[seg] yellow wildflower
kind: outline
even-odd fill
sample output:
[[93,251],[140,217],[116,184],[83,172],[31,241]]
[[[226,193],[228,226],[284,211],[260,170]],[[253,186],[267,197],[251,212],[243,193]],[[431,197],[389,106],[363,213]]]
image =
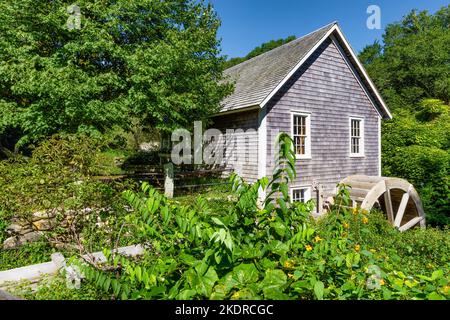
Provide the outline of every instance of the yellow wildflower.
[[379,282],[381,286],[384,285],[385,285],[385,281],[382,279],[381,278]]
[[356,207],[354,207],[352,211],[353,214],[356,215],[358,214],[358,208]]
[[288,268],[289,269],[293,267],[294,265],[293,261],[289,260],[286,260],[284,263],[284,268]]
[[444,293],[447,294],[448,294],[450,287],[450,286],[446,285],[443,289]]
[[363,217],[362,221],[364,225],[365,224],[368,224],[368,220],[369,221],[367,217]]
[[358,243],[356,246],[355,244],[355,249],[356,251],[360,251],[360,246]]
[[312,246],[310,245],[306,245],[305,248],[307,251],[311,251],[312,250]]
[[349,228],[349,224],[346,222],[344,222],[343,225],[344,228],[348,229]]
[[292,279],[293,277],[294,279],[294,275],[290,273],[288,273],[288,278]]
[[314,239],[314,243],[315,241],[316,243],[322,241],[323,239],[319,237],[321,236],[316,236]]
[[240,298],[240,294],[239,291],[237,291],[232,295],[231,299],[236,300]]

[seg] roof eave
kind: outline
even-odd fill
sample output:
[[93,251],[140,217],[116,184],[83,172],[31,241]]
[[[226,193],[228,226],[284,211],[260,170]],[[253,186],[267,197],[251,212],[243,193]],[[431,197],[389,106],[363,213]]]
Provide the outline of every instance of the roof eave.
[[282,87],[294,74],[306,61],[317,49],[322,43],[334,33],[335,33],[339,36],[339,40],[343,43],[345,48],[349,53],[360,72],[366,81],[377,103],[380,107],[382,116],[385,119],[392,119],[392,115],[389,109],[372,81],[367,73],[367,72],[357,57],[354,51],[348,42],[337,23],[334,23],[333,27],[324,35],[296,65],[270,93],[266,97],[260,104],[261,107],[264,107]]
[[335,25],[335,31],[339,36],[339,40],[341,40],[345,47],[345,48],[350,54],[353,60],[361,73],[368,84],[377,102],[381,106],[381,110],[383,114],[383,119],[392,119],[392,115],[389,109],[383,99],[381,95],[362,64],[347,40],[345,36],[342,32],[338,25]]

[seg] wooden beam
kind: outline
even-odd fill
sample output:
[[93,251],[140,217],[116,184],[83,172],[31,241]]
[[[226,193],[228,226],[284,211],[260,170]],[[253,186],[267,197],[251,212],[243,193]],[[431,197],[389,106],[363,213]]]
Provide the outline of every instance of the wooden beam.
[[368,182],[353,180],[349,180],[348,179],[347,184],[351,186],[352,189],[364,189],[367,191],[371,190],[376,184],[377,183]]
[[342,183],[352,185],[353,182],[359,182],[372,184],[374,185],[383,180],[387,178],[374,176],[356,175],[352,175],[342,180]]
[[410,192],[411,198],[414,202],[419,216],[424,218],[420,221],[420,227],[422,228],[426,228],[426,219],[425,214],[421,200],[419,195],[415,189],[413,188],[411,188]]
[[394,226],[398,228],[400,225],[402,221],[409,198],[410,197],[409,192],[405,192],[407,193],[403,194],[395,219]]
[[424,217],[416,217],[406,223],[401,227],[399,229],[400,232],[403,232],[411,228],[417,224],[418,223],[424,220]]
[[394,224],[394,217],[392,201],[391,197],[390,190],[389,188],[386,188],[386,192],[384,194],[384,200],[386,208],[386,212],[388,220],[391,224]]
[[362,198],[364,199],[366,197],[370,190],[355,188],[352,187],[349,191],[350,198]]
[[371,210],[374,204],[378,199],[378,198],[386,192],[386,186],[383,180],[381,180],[372,188],[366,196],[363,201],[361,205],[361,208],[367,210]]

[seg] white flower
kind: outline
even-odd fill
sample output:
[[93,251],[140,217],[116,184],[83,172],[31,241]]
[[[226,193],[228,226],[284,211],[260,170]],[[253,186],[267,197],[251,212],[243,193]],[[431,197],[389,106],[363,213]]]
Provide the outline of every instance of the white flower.
[[381,287],[381,279],[378,275],[374,274],[367,279],[366,284],[366,285],[369,290],[379,290]]
[[366,284],[367,288],[371,290],[379,290],[381,287],[382,275],[381,270],[378,266],[374,265],[369,265],[368,268],[367,273],[371,274],[371,276],[367,279]]
[[81,272],[77,266],[70,266],[65,269],[66,277],[66,285],[68,289],[80,289],[81,284],[81,280],[85,277],[84,276]]

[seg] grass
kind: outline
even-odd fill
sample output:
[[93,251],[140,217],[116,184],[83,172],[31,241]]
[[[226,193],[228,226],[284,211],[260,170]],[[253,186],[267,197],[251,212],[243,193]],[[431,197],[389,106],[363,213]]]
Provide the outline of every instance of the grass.
[[232,196],[230,194],[230,187],[227,183],[223,185],[220,185],[201,188],[195,192],[187,194],[174,197],[171,201],[174,203],[184,205],[195,205],[199,196],[206,200],[212,212],[226,212],[233,208]]
[[95,174],[104,176],[113,175],[123,174],[124,172],[120,167],[116,165],[116,160],[123,161],[129,156],[130,156],[130,152],[122,150],[112,149],[107,149],[97,155],[96,159]]
[[53,249],[48,242],[44,240],[34,243],[26,244],[21,247],[16,249],[0,250],[0,271],[7,270],[40,263],[47,262],[51,260],[51,254],[57,251],[54,247]]
[[66,280],[64,274],[59,274],[52,278],[43,278],[39,283],[36,290],[31,289],[30,283],[23,282],[10,293],[13,295],[28,300],[109,300],[112,298],[88,283],[83,282],[83,285],[78,289],[67,287]]

